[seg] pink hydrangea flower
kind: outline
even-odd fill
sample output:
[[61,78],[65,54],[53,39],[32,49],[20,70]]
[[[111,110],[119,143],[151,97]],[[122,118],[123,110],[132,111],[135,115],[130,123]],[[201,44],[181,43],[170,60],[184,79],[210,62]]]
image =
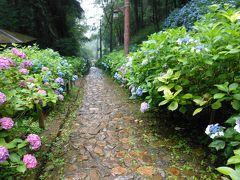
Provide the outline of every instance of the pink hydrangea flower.
[[42,67],[42,71],[48,71],[50,69],[47,67]]
[[12,118],[4,117],[0,119],[0,123],[2,128],[6,130],[8,130],[12,128],[14,124],[14,120],[13,122]]
[[47,92],[44,90],[40,89],[41,90],[38,90],[37,94],[38,93],[45,96],[47,95]]
[[6,103],[6,99],[7,99],[5,94],[1,92],[0,93],[0,105],[4,104],[5,101]]
[[58,97],[59,100],[62,101],[64,100],[64,96],[61,94],[59,94]]
[[9,156],[9,152],[7,148],[3,146],[0,146],[0,162],[3,162],[7,160]]
[[24,154],[23,161],[24,163],[28,169],[32,169],[36,167],[37,165],[37,161],[35,157],[36,156],[34,156],[30,154],[26,154],[25,156]]
[[64,81],[63,78],[58,77],[58,78],[55,79],[55,82],[61,85],[64,85]]
[[22,68],[18,71],[22,74],[25,75],[29,73],[29,70],[25,69],[26,68]]
[[12,53],[18,56],[23,59],[25,59],[26,58],[26,54],[20,51],[16,48],[12,48]]
[[26,139],[29,144],[30,142],[31,148],[31,149],[35,150],[39,148],[41,145],[41,140],[39,136],[35,134],[30,134],[26,137],[28,138]]
[[140,112],[141,111],[143,113],[149,109],[150,107],[148,103],[144,102],[141,104]]
[[25,61],[20,64],[21,69],[22,68],[28,68],[32,66],[33,66],[33,65],[32,61],[27,60]]
[[9,68],[10,66],[14,66],[15,64],[12,59],[4,57],[0,57],[0,70]]

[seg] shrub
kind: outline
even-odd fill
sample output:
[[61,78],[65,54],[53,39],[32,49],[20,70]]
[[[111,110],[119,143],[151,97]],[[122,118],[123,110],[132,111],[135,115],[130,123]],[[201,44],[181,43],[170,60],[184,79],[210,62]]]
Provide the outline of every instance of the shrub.
[[[80,76],[87,72],[88,66],[88,62],[79,58],[66,58],[62,57],[56,52],[51,49],[47,49],[41,50],[35,45],[31,47],[13,48],[5,49],[0,55],[0,139],[0,178],[8,178],[12,176],[16,176],[26,171],[26,169],[34,169],[37,165],[37,160],[33,154],[41,145],[41,140],[39,136],[32,133],[39,133],[41,130],[31,118],[36,116],[36,110],[47,109],[52,106],[53,106],[59,101],[63,101],[66,94],[66,90],[69,82],[75,81]],[[21,116],[24,114],[28,116]]]
[[221,5],[222,8],[224,5],[224,3],[228,3],[231,4],[232,7],[235,7],[237,4],[238,3],[234,0],[218,0],[214,1],[204,0],[191,0],[184,6],[182,8],[176,9],[170,13],[170,14],[166,19],[163,24],[163,27],[166,28],[173,28],[181,26],[185,26],[187,30],[188,29],[191,29],[195,22],[199,20],[204,15],[210,12],[208,8],[209,5],[215,4],[217,3]]

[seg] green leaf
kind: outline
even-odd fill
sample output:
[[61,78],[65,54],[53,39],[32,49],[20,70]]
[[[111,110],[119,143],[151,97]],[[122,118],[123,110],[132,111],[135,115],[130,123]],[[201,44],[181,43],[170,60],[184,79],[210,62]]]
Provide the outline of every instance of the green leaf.
[[190,99],[194,96],[192,94],[188,93],[184,95],[181,97],[184,99]]
[[220,90],[226,92],[228,92],[228,84],[229,84],[227,81],[226,83],[217,85],[214,85]]
[[218,109],[222,107],[222,106],[221,102],[218,101],[216,102],[211,105],[212,109]]
[[218,94],[214,94],[213,98],[216,99],[220,99],[224,97],[226,95],[223,93],[216,93]]
[[231,175],[229,174],[235,171],[231,168],[227,167],[218,167],[220,168],[216,168],[216,170],[225,175]]
[[27,141],[23,141],[22,143],[18,144],[17,148],[20,149],[24,147],[28,144]]
[[168,110],[175,111],[178,107],[178,102],[174,101],[168,106]]
[[233,83],[229,85],[229,91],[232,91],[237,89],[238,85],[237,83]]
[[168,89],[165,89],[164,92],[164,98],[167,100],[171,99],[173,96],[172,92]]
[[238,141],[231,141],[229,144],[229,145],[235,147],[233,146],[237,146],[240,145],[240,142]]
[[14,163],[21,161],[20,156],[18,154],[14,153],[10,155],[9,158],[11,161],[12,162],[16,162]]
[[23,173],[26,171],[26,166],[24,165],[20,165],[18,166],[17,167],[17,171]]
[[170,101],[169,100],[165,100],[161,102],[160,101],[159,106],[161,106],[166,104]]
[[179,109],[180,112],[184,114],[187,112],[187,108],[185,106],[181,106]]
[[238,150],[234,150],[234,154],[236,155],[240,155],[240,149],[236,149]]
[[233,109],[238,110],[240,109],[240,102],[237,100],[233,100],[231,103],[231,104],[233,108]]
[[225,142],[222,140],[214,140],[213,142],[209,144],[209,147],[214,148],[218,151],[218,150],[223,149],[224,149],[225,145]]
[[235,155],[237,156],[233,156],[228,159],[227,164],[228,165],[232,164],[236,164],[240,163],[240,155]]
[[158,89],[158,93],[160,91],[164,91],[165,89],[169,89],[169,87],[167,86],[160,86]]
[[199,113],[204,109],[202,108],[198,108],[193,112],[193,116],[194,116]]
[[236,132],[233,128],[232,128],[227,128],[227,129],[224,134],[224,137],[228,139],[234,138],[232,137],[235,136]]
[[240,101],[240,94],[235,94],[234,93],[233,98]]
[[239,118],[240,120],[240,115],[234,115],[230,117],[225,123],[231,124],[233,126],[236,122]]

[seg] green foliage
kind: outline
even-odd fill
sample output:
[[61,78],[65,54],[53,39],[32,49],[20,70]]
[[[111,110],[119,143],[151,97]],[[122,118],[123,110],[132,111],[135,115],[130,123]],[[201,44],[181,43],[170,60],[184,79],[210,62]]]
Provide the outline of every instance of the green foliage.
[[[181,112],[190,111],[195,107],[198,109],[191,111],[195,115],[201,112],[204,108],[210,106],[214,109],[218,109],[222,107],[222,103],[230,103],[236,111],[239,107],[239,81],[240,77],[238,71],[240,70],[239,63],[239,33],[237,33],[239,29],[239,21],[236,19],[239,14],[238,10],[228,9],[225,11],[222,10],[206,15],[202,21],[197,22],[192,31],[187,32],[185,28],[182,27],[174,29],[170,29],[151,35],[148,40],[143,43],[138,51],[130,54],[130,61],[133,66],[129,68],[126,63],[123,68],[126,71],[124,77],[127,81],[127,84],[136,87],[143,87],[147,99],[152,107],[167,105],[169,110],[175,110],[179,109]],[[110,61],[105,59],[106,67],[110,68],[113,74],[117,71],[120,75],[119,67],[123,64],[123,61],[115,60]],[[108,59],[113,59],[113,56]]]
[[[170,29],[151,35],[148,40],[142,43],[137,51],[130,54],[127,61],[122,60],[118,61],[114,59],[114,56],[108,57],[103,60],[105,67],[110,70],[116,79],[129,86],[133,98],[136,94],[149,103],[152,109],[156,109],[164,107],[171,111],[179,110],[181,113],[191,112],[194,116],[200,113],[205,109],[222,110],[227,114],[239,114],[240,110],[240,68],[239,64],[240,52],[240,36],[239,32],[240,26],[240,11],[225,4],[222,10],[219,5],[214,5],[210,6],[211,13],[204,15],[200,21],[196,22],[191,31],[187,31],[185,27],[181,27]],[[238,126],[239,115],[235,115],[227,120],[227,128],[217,125],[209,125],[205,132],[214,140],[209,147],[219,150],[224,150],[224,154],[228,157],[232,154],[233,150],[240,147],[240,136]],[[138,93],[140,88],[143,93]],[[211,118],[206,117],[206,122]]]
[[73,65],[74,73],[75,74],[76,74],[80,76],[87,74],[89,70],[90,66],[90,64],[88,60],[78,57],[66,57],[67,61],[71,64]]
[[239,180],[240,178],[240,149],[236,149],[238,150],[234,150],[234,155],[229,158],[227,162],[227,165],[234,165],[234,169],[230,167],[220,167],[216,168],[217,170],[218,171],[223,174],[231,177],[232,180]]
[[124,55],[123,51],[115,51],[111,53],[107,55],[106,55],[101,59],[97,62],[97,64],[100,68],[101,67],[106,70],[109,71],[114,74],[121,66],[127,62],[127,60]]

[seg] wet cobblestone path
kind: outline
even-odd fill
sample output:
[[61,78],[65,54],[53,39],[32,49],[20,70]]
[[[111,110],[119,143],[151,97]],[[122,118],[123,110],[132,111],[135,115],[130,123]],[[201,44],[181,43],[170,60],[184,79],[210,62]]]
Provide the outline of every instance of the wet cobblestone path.
[[[163,179],[168,179],[166,169],[170,167],[171,157],[170,152],[158,145],[154,146],[142,141],[142,134],[139,135],[137,124],[136,122],[140,120],[135,115],[138,110],[139,113],[139,106],[134,105],[134,103],[127,103],[129,100],[117,91],[117,86],[112,84],[103,74],[98,68],[91,67],[90,73],[86,78],[85,87],[84,85],[85,94],[79,111],[79,115],[74,123],[70,137],[70,142],[65,147],[66,149],[64,175],[64,179],[69,180],[76,180],[80,179],[93,180],[104,179],[109,180],[152,179],[160,180]],[[176,169],[171,170],[178,176],[180,172]]]

